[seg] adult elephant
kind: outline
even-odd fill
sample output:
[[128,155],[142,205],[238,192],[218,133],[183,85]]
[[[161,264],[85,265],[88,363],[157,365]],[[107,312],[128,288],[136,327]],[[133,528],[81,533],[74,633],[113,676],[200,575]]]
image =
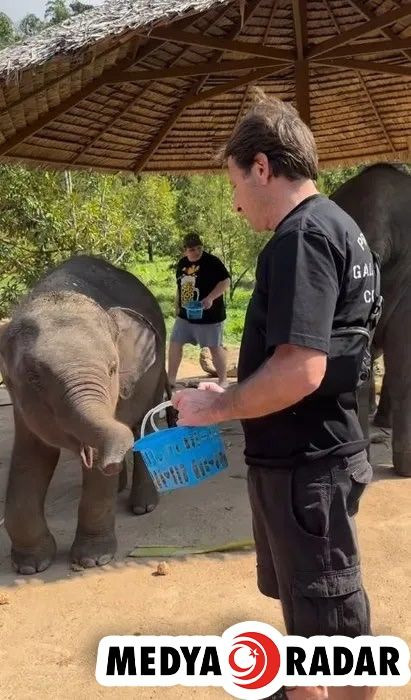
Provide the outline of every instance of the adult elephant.
[[[379,163],[366,168],[357,175],[346,182],[330,197],[352,216],[364,233],[370,246],[380,255],[382,263],[382,292],[384,299],[384,309],[374,337],[374,357],[384,353],[385,373],[381,398],[374,424],[392,428],[393,462],[395,471],[402,476],[411,476],[411,177],[403,167],[391,164]],[[368,411],[364,407],[369,398],[363,393],[360,402],[364,432],[368,432]]]
[[[143,417],[149,409],[161,401],[168,384],[165,369],[165,324],[159,305],[148,289],[131,274],[95,257],[77,255],[45,275],[16,308],[9,323],[2,327],[0,342],[0,368],[13,402],[15,434],[6,498],[5,525],[12,543],[11,556],[14,567],[21,574],[30,574],[47,569],[54,557],[57,546],[44,517],[45,496],[62,448],[67,448],[79,456],[83,466],[83,483],[75,538],[71,550],[71,563],[87,567],[106,564],[116,552],[115,521],[115,504],[124,457],[131,448]],[[154,485],[138,453],[134,453],[134,465],[130,499],[131,509],[137,514],[153,511],[158,499]]]

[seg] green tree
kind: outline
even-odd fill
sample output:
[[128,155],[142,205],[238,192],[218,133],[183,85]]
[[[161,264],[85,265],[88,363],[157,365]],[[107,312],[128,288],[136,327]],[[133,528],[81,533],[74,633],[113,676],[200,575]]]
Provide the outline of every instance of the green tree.
[[74,16],[82,13],[88,10],[93,9],[93,5],[83,3],[78,0],[74,0],[76,1],[70,3],[70,8]]
[[26,36],[32,36],[36,34],[42,30],[45,26],[43,21],[35,15],[31,13],[26,15],[21,21],[19,25],[19,29],[22,34]]
[[330,170],[321,171],[317,183],[318,189],[325,195],[329,196],[347,180],[355,176],[363,167],[362,165],[359,166],[343,167]]
[[147,254],[149,261],[153,261],[155,254],[166,256],[173,255],[178,244],[178,228],[176,222],[176,215],[177,197],[168,177],[155,175],[143,175],[130,181],[127,195],[130,220],[135,233],[135,247],[137,254],[141,256],[143,249]]
[[66,20],[70,17],[70,13],[65,0],[48,0],[46,7],[45,14],[45,19],[52,25],[56,25]]
[[20,168],[7,166],[0,169],[0,244],[2,252],[0,259],[0,317],[7,314],[11,304],[48,268],[74,254],[84,252],[102,256],[114,263],[125,266],[135,257],[135,232],[127,214],[127,197],[128,187],[116,176],[97,176],[93,175],[30,171]]
[[10,19],[6,13],[0,11],[0,49],[5,47],[9,45],[14,42],[15,38],[15,29],[11,19]]
[[205,246],[221,258],[226,266],[231,276],[230,299],[232,299],[240,283],[254,268],[258,254],[269,236],[258,234],[251,230],[247,222],[232,209],[232,189],[228,179],[225,175],[212,176],[204,176],[196,175],[189,178],[181,178],[176,184],[179,195],[177,211],[177,219],[180,230],[184,233],[195,231],[203,238]]

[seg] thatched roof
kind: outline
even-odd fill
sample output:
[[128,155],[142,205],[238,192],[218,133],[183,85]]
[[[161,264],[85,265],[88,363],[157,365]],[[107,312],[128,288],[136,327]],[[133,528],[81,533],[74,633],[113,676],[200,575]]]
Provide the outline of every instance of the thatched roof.
[[316,136],[322,166],[377,160],[410,160],[411,140],[411,2],[386,0],[178,0],[112,0],[16,46],[0,52],[0,162],[18,162],[62,168],[82,168],[112,171],[203,171],[213,167],[214,150],[225,140],[251,100],[250,85],[259,84],[266,92],[294,102]]

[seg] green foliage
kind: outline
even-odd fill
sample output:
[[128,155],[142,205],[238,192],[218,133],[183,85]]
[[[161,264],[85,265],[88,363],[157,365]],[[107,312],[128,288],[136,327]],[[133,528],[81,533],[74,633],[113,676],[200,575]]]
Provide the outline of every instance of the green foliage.
[[357,174],[363,169],[362,165],[359,166],[343,167],[332,170],[327,170],[321,171],[317,183],[318,189],[325,195],[329,196],[335,192],[343,183]]
[[31,13],[26,15],[21,21],[19,25],[19,29],[21,33],[25,36],[33,36],[43,29],[45,25],[37,16]]
[[231,186],[226,175],[210,176],[196,176],[181,178],[177,184],[179,196],[178,200],[177,213],[179,228],[185,233],[190,231],[197,232],[202,238],[206,248],[221,258],[229,271],[231,277],[230,298],[232,298],[240,282],[253,269],[258,253],[269,236],[259,235],[252,231],[246,221],[233,211]]
[[65,0],[48,0],[46,6],[45,15],[45,19],[52,25],[60,24],[62,22],[66,20],[70,17],[70,12],[68,8]]
[[125,265],[133,259],[135,247],[135,233],[132,223],[127,215],[127,188],[120,179],[114,176],[100,177],[91,175],[43,172],[30,172],[22,168],[7,167],[0,168],[0,244],[3,252],[0,261],[0,317],[7,314],[10,306],[47,268],[77,253],[86,252],[101,255],[112,262]]
[[80,14],[88,10],[93,9],[93,5],[83,3],[78,0],[75,1],[70,3],[70,8],[74,16],[75,15]]
[[[202,236],[206,249],[220,257],[224,262],[232,278],[227,300],[230,310],[227,331],[230,337],[238,340],[241,334],[246,304],[253,282],[256,259],[268,236],[254,233],[245,221],[233,211],[231,187],[226,175],[181,177],[153,175],[133,176],[105,176],[82,173],[31,171],[19,167],[3,166],[0,170],[0,317],[6,315],[14,302],[47,268],[77,253],[90,253],[102,256],[121,267],[142,269],[154,287],[170,323],[173,316],[175,289],[174,269],[181,252],[181,239],[186,232],[195,231]],[[358,167],[320,173],[319,188],[328,195],[345,180],[357,172]],[[161,273],[157,263],[160,258],[165,266]]]
[[172,255],[176,248],[178,237],[178,230],[176,219],[177,196],[171,185],[170,180],[164,176],[149,176],[143,175],[130,181],[128,192],[128,207],[132,220],[136,241],[136,252],[140,257],[146,250],[149,260],[153,261],[155,254]]
[[15,31],[14,26],[10,18],[4,12],[0,12],[0,49],[1,49],[11,44],[15,41]]

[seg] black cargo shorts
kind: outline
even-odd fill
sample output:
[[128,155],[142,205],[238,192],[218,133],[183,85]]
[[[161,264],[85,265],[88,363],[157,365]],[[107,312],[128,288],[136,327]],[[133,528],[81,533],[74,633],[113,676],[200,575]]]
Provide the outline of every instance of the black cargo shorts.
[[365,451],[351,457],[331,457],[288,469],[284,468],[248,467],[248,487],[251,506],[257,561],[257,581],[259,589],[263,594],[281,601],[287,633],[307,637],[315,635],[341,635],[351,637],[371,634],[369,602],[362,583],[359,552],[354,519],[363,492],[372,478],[372,469]]

